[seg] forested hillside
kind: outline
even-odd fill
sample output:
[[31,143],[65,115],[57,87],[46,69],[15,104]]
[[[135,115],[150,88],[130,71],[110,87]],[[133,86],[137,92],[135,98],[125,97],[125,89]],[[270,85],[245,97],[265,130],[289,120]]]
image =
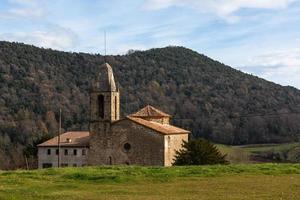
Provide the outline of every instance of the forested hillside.
[[[300,91],[291,87],[284,87],[241,72],[198,53],[182,47],[167,47],[159,49],[153,49],[146,51],[135,51],[123,56],[107,56],[106,60],[112,66],[121,91],[121,111],[123,116],[135,111],[145,105],[150,104],[168,113],[172,114],[174,118],[173,123],[193,131],[193,137],[204,137],[219,143],[232,144],[287,142],[299,139],[300,135]],[[68,53],[16,43],[0,42],[0,168],[18,167],[24,165],[24,159],[23,152],[25,147],[35,143],[43,138],[56,134],[58,129],[58,116],[59,108],[63,108],[63,129],[68,130],[88,130],[88,117],[89,88],[91,81],[95,78],[98,68],[104,61],[103,56],[80,53]]]

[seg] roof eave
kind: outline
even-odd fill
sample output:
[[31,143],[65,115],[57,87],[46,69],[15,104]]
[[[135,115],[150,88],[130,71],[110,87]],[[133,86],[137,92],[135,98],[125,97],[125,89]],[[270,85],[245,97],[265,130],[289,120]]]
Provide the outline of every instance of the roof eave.
[[[88,145],[60,145],[60,147],[85,147],[85,148],[90,146]],[[37,147],[58,147],[58,145],[37,145]]]
[[155,131],[156,132],[162,135],[172,135],[185,134],[189,134],[190,132],[191,131],[181,132],[171,133],[167,133],[157,130],[153,128],[137,122],[138,121],[136,121],[132,119],[131,118],[130,116],[126,116],[126,119],[128,119],[133,122],[137,124],[142,125],[142,126]]

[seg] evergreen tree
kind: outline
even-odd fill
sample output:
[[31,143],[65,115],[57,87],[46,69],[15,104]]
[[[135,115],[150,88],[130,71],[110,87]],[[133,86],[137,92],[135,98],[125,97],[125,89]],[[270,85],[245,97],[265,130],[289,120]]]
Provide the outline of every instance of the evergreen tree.
[[196,140],[192,140],[188,142],[184,141],[183,148],[180,150],[176,152],[175,160],[174,165],[205,165],[222,164],[226,164],[229,162],[225,160],[226,155],[222,155],[220,151],[218,150],[216,146],[207,140],[203,139],[198,139]]

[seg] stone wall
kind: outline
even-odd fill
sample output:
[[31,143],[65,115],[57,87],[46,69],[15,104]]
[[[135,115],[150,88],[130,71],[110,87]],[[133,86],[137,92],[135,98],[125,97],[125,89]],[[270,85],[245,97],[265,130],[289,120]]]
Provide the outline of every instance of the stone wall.
[[112,134],[108,134],[110,131],[110,123],[108,122],[94,122],[90,124],[90,137],[89,144],[90,146],[88,160],[88,165],[105,165],[109,164],[108,159],[107,161],[107,156],[105,156],[107,149],[110,144],[109,142],[110,140],[110,135]]
[[[154,131],[145,127],[135,123],[127,119],[125,119],[115,123],[114,122],[107,133],[100,133],[96,136],[95,134],[90,144],[91,146],[89,157],[89,165],[106,165],[113,164],[124,165],[126,164],[135,165],[164,166],[164,135],[158,134]],[[129,145],[129,149],[126,149],[125,145]]]
[[181,149],[183,142],[184,141],[188,141],[188,134],[178,134],[174,135],[165,135],[164,137],[165,143],[164,148],[165,146],[165,156],[164,165],[167,166],[171,166],[174,161],[175,155],[177,150]]
[[[117,139],[118,137],[118,144],[115,144],[115,148],[121,153],[116,155],[115,154],[116,162],[122,164],[127,162],[131,164],[144,165],[163,165],[164,155],[164,139],[163,135],[158,134],[154,131],[150,129],[131,121],[127,119],[115,124],[112,129],[114,133],[114,138]],[[124,145],[128,142],[132,148],[128,151],[125,150]]]

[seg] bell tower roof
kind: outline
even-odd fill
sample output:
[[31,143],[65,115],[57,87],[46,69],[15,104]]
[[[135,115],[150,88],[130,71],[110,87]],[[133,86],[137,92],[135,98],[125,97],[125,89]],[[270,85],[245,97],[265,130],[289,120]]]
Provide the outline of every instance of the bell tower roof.
[[115,82],[112,67],[107,63],[103,63],[99,68],[99,70],[97,78],[94,84],[93,85],[93,89],[99,91],[117,91],[116,83]]

